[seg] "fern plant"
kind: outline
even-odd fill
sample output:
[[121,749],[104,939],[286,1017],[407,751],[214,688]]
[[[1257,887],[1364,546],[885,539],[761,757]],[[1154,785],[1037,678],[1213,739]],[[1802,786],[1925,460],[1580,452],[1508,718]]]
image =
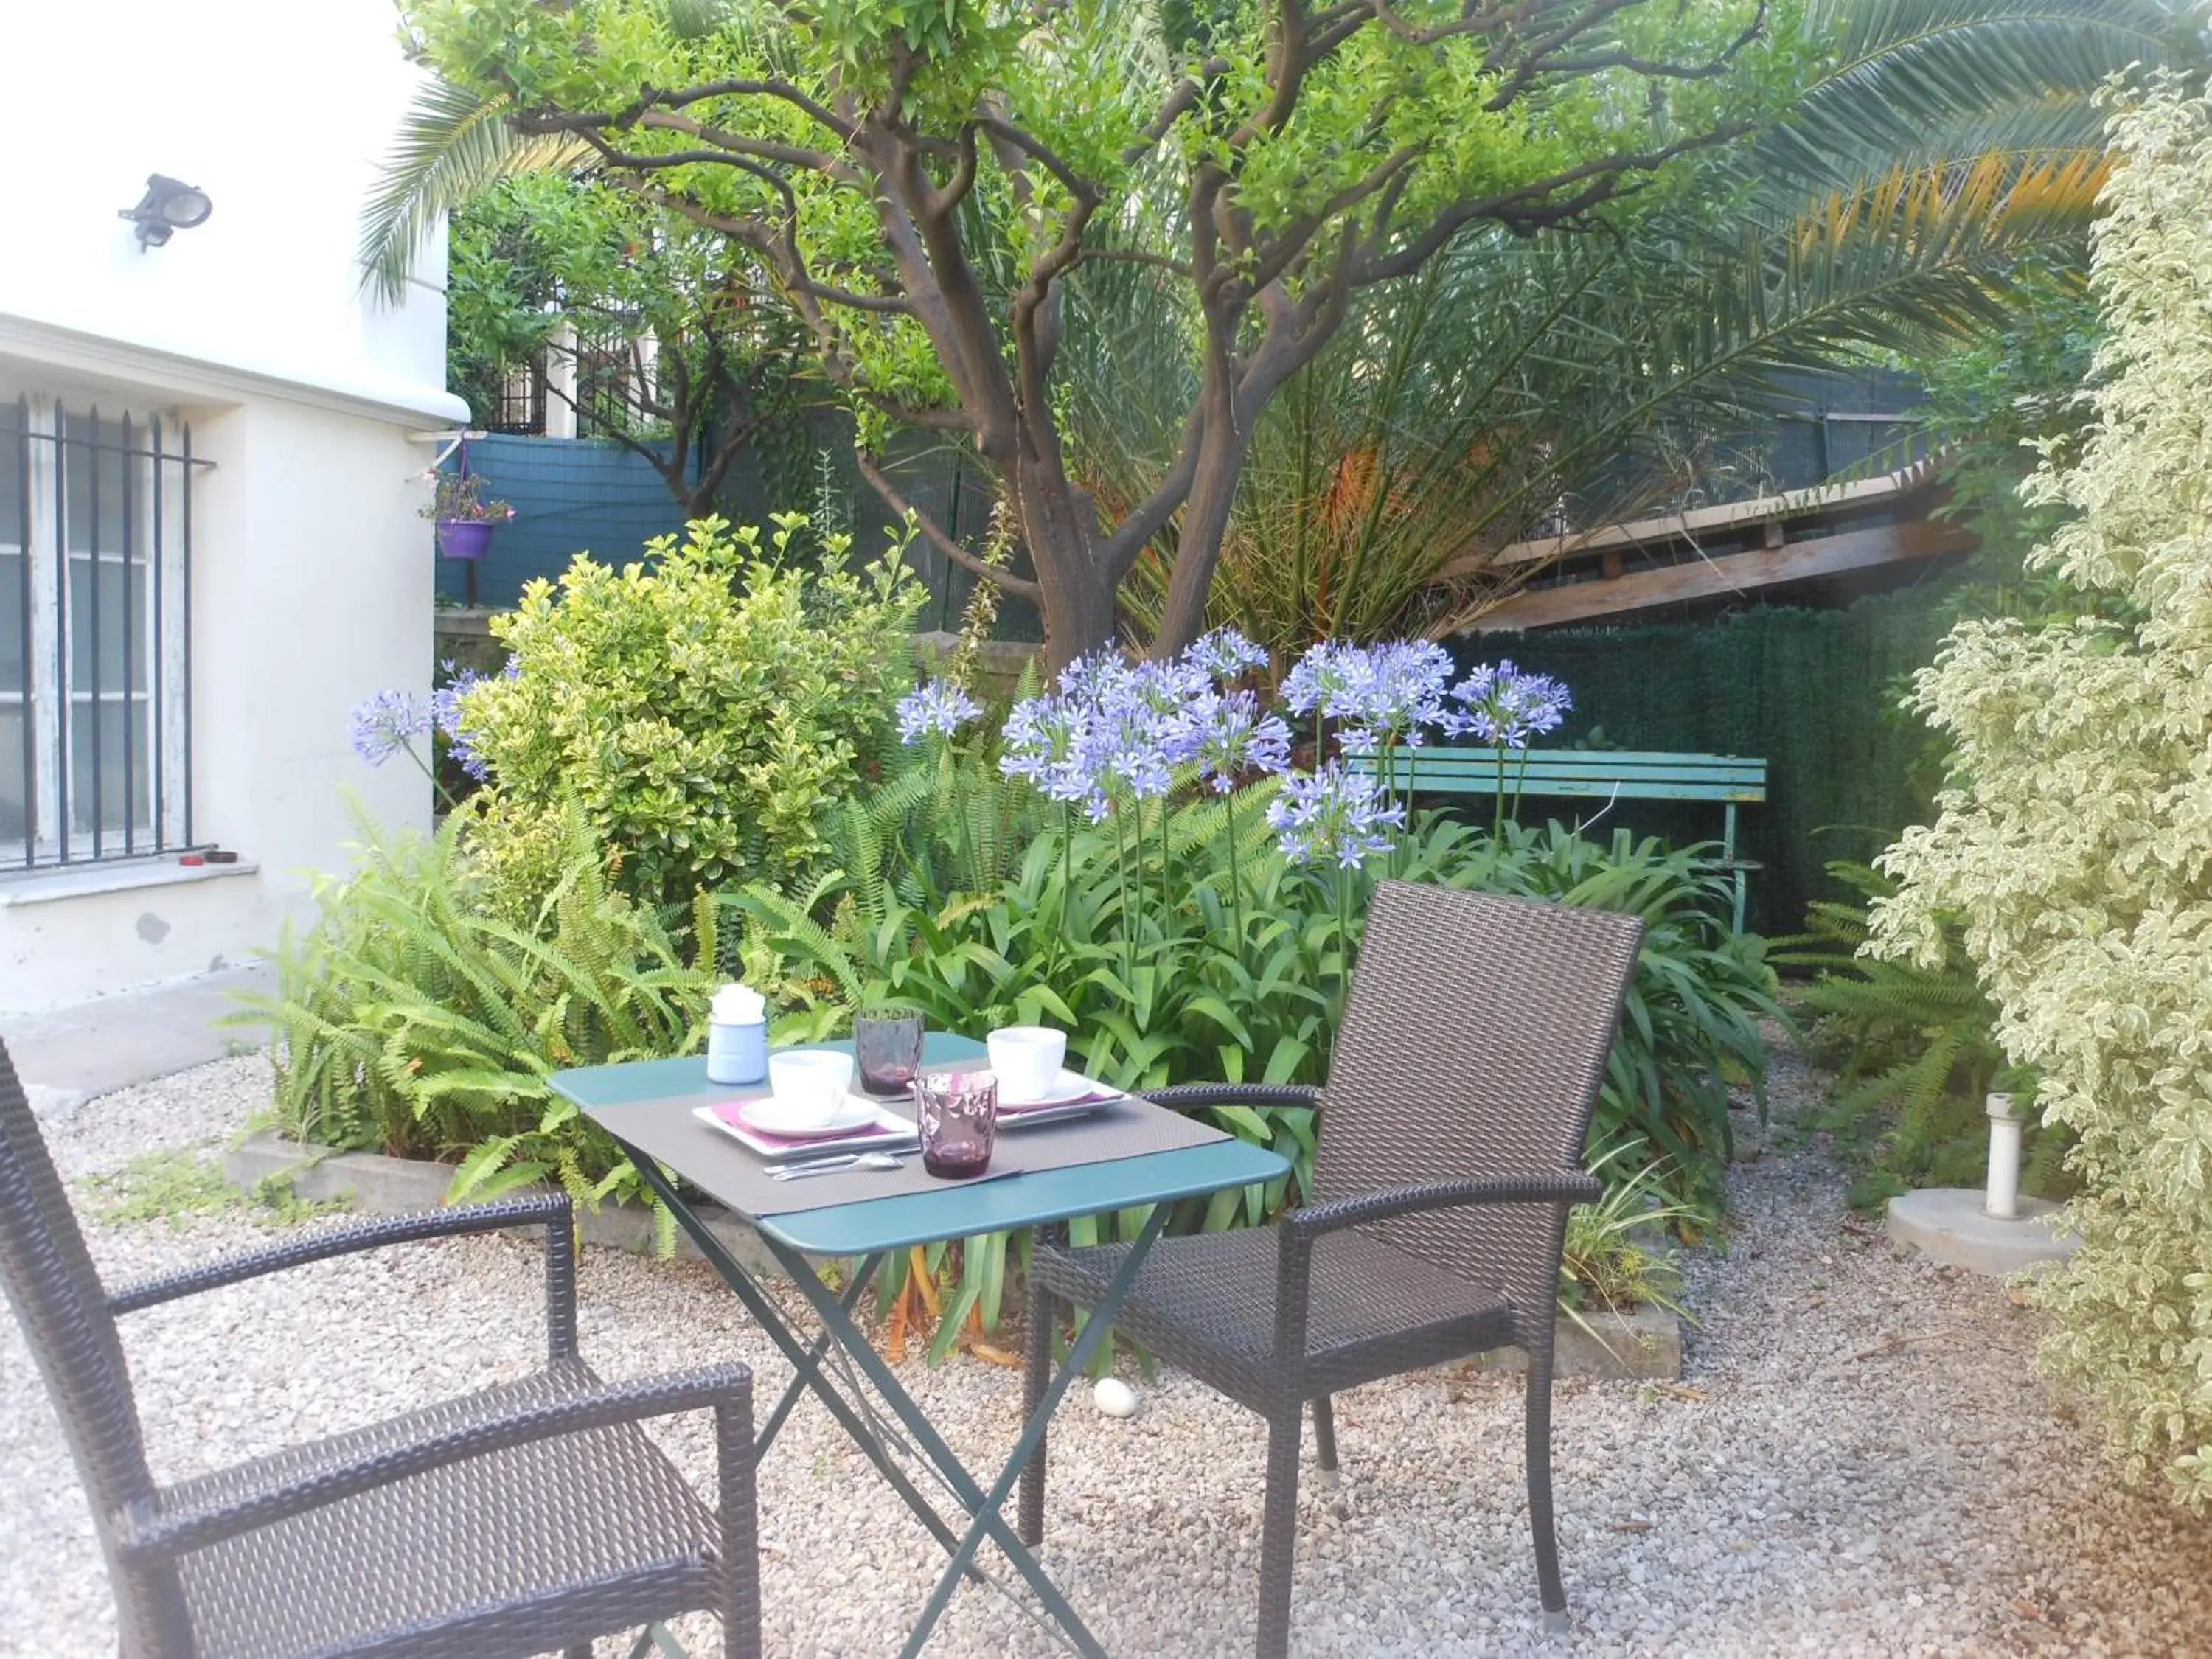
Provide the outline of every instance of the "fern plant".
[[[650,1195],[618,1146],[551,1091],[547,1079],[557,1069],[691,1052],[702,1042],[718,947],[716,907],[703,899],[693,907],[689,957],[662,919],[616,889],[611,860],[571,803],[556,820],[565,851],[553,889],[522,923],[504,919],[489,904],[469,848],[470,817],[455,813],[433,837],[386,837],[363,818],[359,869],[318,884],[319,919],[272,951],[279,981],[274,992],[248,995],[228,1023],[269,1027],[275,1037],[275,1126],[303,1142],[455,1163],[449,1200],[488,1197],[522,1184],[556,1181],[581,1206]],[[657,1216],[664,1249],[673,1245],[672,1218]]]
[[[2033,1078],[2009,1066],[1993,1034],[1996,1014],[1962,946],[1959,923],[1947,924],[1945,955],[1940,966],[1863,956],[1869,904],[1894,892],[1894,883],[1870,866],[1838,860],[1826,866],[1831,877],[1861,896],[1857,901],[1817,901],[1808,909],[1806,933],[1775,943],[1776,964],[1814,970],[1796,1000],[1811,1022],[1810,1047],[1838,1075],[1825,1125],[1838,1133],[1862,1167],[1850,1201],[1864,1207],[1917,1185],[1978,1185],[1986,1176],[1985,1096],[1994,1086],[2009,1089],[2021,1111],[2033,1116]],[[2065,1138],[2030,1123],[2021,1181],[2025,1191],[2046,1196],[2060,1182]]]

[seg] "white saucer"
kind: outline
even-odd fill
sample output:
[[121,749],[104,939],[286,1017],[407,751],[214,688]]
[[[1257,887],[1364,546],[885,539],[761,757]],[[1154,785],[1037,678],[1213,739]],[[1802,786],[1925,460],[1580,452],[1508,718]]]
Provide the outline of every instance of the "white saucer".
[[738,1109],[738,1115],[745,1126],[760,1133],[789,1139],[813,1139],[842,1133],[876,1122],[878,1109],[873,1103],[848,1094],[837,1114],[825,1121],[799,1110],[793,1103],[769,1096],[744,1102]]
[[1000,1108],[1025,1110],[1060,1104],[1076,1100],[1095,1092],[1107,1092],[1104,1086],[1072,1070],[1061,1069],[1048,1092],[1034,1098],[1015,1098],[1007,1092],[1001,1079]]

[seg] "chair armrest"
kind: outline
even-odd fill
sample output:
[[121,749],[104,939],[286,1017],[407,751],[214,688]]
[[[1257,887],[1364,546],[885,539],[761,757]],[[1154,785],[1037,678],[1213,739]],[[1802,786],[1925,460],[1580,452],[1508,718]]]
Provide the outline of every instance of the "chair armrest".
[[1569,1205],[1592,1202],[1605,1193],[1604,1182],[1594,1176],[1577,1171],[1483,1176],[1426,1182],[1335,1200],[1286,1212],[1280,1225],[1285,1240],[1306,1241],[1345,1228],[1426,1211],[1470,1206],[1542,1203]]
[[509,1414],[429,1431],[420,1438],[293,1481],[193,1506],[162,1507],[159,1499],[131,1504],[117,1517],[116,1546],[122,1558],[139,1562],[169,1560],[363,1492],[449,1465],[530,1443],[694,1409],[713,1408],[724,1419],[723,1447],[750,1451],[751,1376],[748,1366],[732,1363],[680,1374],[619,1382],[593,1382],[567,1395],[520,1407]]
[[106,1296],[109,1310],[117,1316],[310,1262],[396,1243],[538,1225],[545,1227],[549,1349],[554,1360],[573,1357],[577,1352],[574,1299],[574,1240],[572,1206],[565,1193],[524,1194],[477,1205],[373,1219],[300,1237],[277,1245],[122,1286]]
[[1577,1171],[1501,1175],[1424,1182],[1323,1202],[1286,1212],[1279,1224],[1274,1352],[1278,1357],[1305,1355],[1313,1249],[1316,1240],[1328,1233],[1395,1217],[1452,1207],[1545,1203],[1561,1206],[1593,1200],[1604,1194],[1604,1184],[1595,1177]]
[[1319,1091],[1311,1085],[1201,1082],[1134,1091],[1151,1103],[1170,1110],[1185,1111],[1220,1105],[1281,1106],[1316,1109],[1320,1106]]

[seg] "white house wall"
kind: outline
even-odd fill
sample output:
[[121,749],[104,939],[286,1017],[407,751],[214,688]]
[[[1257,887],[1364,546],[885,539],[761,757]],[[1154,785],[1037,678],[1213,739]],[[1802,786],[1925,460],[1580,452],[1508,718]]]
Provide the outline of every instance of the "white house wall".
[[[436,452],[409,435],[456,424],[467,411],[443,390],[443,258],[433,252],[404,306],[386,310],[362,295],[355,258],[361,204],[415,82],[397,47],[390,0],[110,0],[110,4],[8,6],[0,92],[24,131],[47,136],[0,175],[0,393],[21,390],[191,421],[194,453],[216,464],[194,483],[191,649],[193,839],[234,850],[253,870],[235,875],[144,863],[103,873],[0,872],[0,1011],[44,1008],[239,962],[307,906],[308,872],[343,870],[356,831],[340,786],[388,827],[427,824],[428,785],[404,757],[371,770],[348,747],[348,712],[363,695],[385,687],[427,691],[433,563],[419,474]],[[209,222],[143,252],[117,210],[134,204],[155,171],[205,190],[215,205]]]

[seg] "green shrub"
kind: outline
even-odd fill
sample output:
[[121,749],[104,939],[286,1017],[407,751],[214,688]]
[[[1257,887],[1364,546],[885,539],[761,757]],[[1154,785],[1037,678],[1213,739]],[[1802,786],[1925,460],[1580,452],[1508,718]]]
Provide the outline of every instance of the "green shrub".
[[[829,849],[824,826],[892,749],[891,701],[912,682],[905,641],[923,594],[895,549],[858,573],[805,571],[790,556],[803,517],[782,515],[764,550],[760,532],[708,518],[648,545],[648,558],[617,570],[580,556],[555,584],[532,582],[516,611],[492,624],[513,655],[509,674],[477,681],[461,695],[460,720],[469,745],[492,780],[471,804],[480,822],[477,853],[507,915],[525,913],[550,887],[566,850],[554,809],[573,795],[599,839],[621,854],[617,884],[645,902],[687,904],[701,890],[754,879],[799,883]],[[836,538],[830,551],[842,559],[849,544]]]
[[550,1091],[546,1079],[555,1069],[690,1053],[702,1043],[715,941],[714,907],[702,902],[693,917],[700,968],[691,968],[658,917],[610,885],[606,857],[573,805],[551,815],[563,854],[552,886],[522,923],[494,914],[468,846],[469,822],[457,814],[433,837],[382,838],[366,824],[360,869],[319,885],[319,919],[274,952],[280,979],[275,992],[251,997],[232,1023],[269,1025],[275,1035],[275,1126],[301,1141],[458,1163],[450,1198],[486,1197],[520,1183],[556,1180],[582,1205],[645,1195],[643,1182],[612,1140]]
[[[1763,1018],[1781,1018],[1759,939],[1729,933],[1724,879],[1698,853],[1620,834],[1601,845],[1561,826],[1507,827],[1504,841],[1440,814],[1425,814],[1393,854],[1345,878],[1291,865],[1264,819],[1279,784],[1272,778],[1177,806],[1147,802],[1127,830],[1089,825],[1050,808],[1012,874],[987,891],[921,894],[921,871],[953,858],[878,832],[844,845],[881,860],[795,896],[756,883],[731,898],[749,917],[747,963],[764,970],[784,1009],[777,1035],[797,1041],[836,1034],[860,1006],[890,1001],[921,1008],[937,1029],[977,1032],[1006,1023],[1049,1022],[1071,1032],[1071,1052],[1089,1073],[1127,1087],[1213,1079],[1314,1082],[1322,1079],[1372,880],[1382,873],[1634,913],[1646,921],[1647,939],[1593,1125],[1593,1152],[1618,1158],[1620,1175],[1662,1165],[1666,1198],[1713,1216],[1730,1149],[1729,1085],[1745,1080],[1764,1098]],[[1311,1165],[1312,1126],[1299,1110],[1241,1108],[1217,1114],[1222,1127],[1291,1156],[1300,1180]],[[988,767],[958,767],[945,806],[927,815],[927,836],[950,840],[1000,783]],[[850,811],[871,825],[905,812],[919,786],[902,776]],[[1212,1220],[1261,1220],[1283,1201],[1278,1189],[1217,1197]],[[1124,857],[1140,866],[1125,884]]]
[[2093,1391],[2126,1478],[2163,1475],[2183,1504],[2212,1511],[2212,98],[2166,76],[2118,101],[2109,134],[2117,161],[2104,188],[2092,270],[2106,330],[2087,395],[2094,416],[2077,455],[2048,453],[2024,495],[2066,520],[2029,562],[2078,594],[2078,617],[2063,623],[1962,622],[1917,684],[1916,706],[1956,747],[1936,823],[1909,831],[1881,860],[1899,890],[1874,908],[1875,945],[1885,954],[1941,966],[1953,917],[1997,1012],[1996,1036],[2012,1060],[2037,1071],[2043,1116],[2079,1137],[2069,1161],[2083,1189],[2062,1214],[2082,1246],[2038,1282],[2036,1297],[2053,1316],[2045,1361]]
[[[2008,1066],[1993,1033],[1996,1012],[1980,987],[1954,918],[1944,923],[1944,959],[1933,966],[1865,956],[1869,903],[1893,894],[1896,884],[1869,866],[1839,860],[1826,866],[1832,878],[1863,896],[1858,902],[1818,901],[1808,910],[1807,933],[1774,943],[1777,966],[1813,969],[1816,975],[1794,999],[1799,1010],[1813,1018],[1808,1042],[1816,1058],[1834,1071],[1838,1083],[1825,1121],[1858,1171],[1849,1200],[1861,1207],[1877,1206],[1899,1192],[1929,1185],[1980,1185],[1987,1172],[1986,1094],[2004,1086],[2032,1118],[2035,1089],[2033,1075]],[[2036,1195],[2056,1195],[2067,1140],[2062,1128],[2029,1122],[2022,1188]]]

